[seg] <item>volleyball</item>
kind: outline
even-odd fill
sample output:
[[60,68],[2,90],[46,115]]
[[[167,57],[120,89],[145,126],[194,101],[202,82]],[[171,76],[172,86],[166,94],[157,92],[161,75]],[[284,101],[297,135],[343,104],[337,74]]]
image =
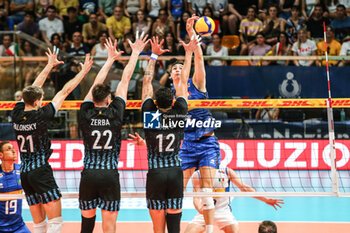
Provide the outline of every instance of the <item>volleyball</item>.
[[210,36],[213,32],[215,29],[215,24],[212,18],[204,16],[200,18],[199,19],[195,25],[195,29],[199,35],[200,34],[202,36]]

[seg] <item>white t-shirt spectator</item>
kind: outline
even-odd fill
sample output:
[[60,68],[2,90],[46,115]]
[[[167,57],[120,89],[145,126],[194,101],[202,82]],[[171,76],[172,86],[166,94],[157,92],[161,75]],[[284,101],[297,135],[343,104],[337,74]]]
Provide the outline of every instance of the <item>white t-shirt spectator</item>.
[[342,45],[340,53],[340,56],[350,56],[350,41],[346,41],[348,42],[344,42]]
[[213,5],[213,8],[214,16],[219,17],[221,12],[222,12],[228,9],[228,0],[209,0],[208,3]]
[[200,14],[200,15],[202,14],[204,9],[210,1],[211,0],[190,0],[193,12],[194,11],[197,15],[197,10]]
[[[293,44],[292,51],[297,53],[299,57],[300,56],[310,56],[313,54],[311,53],[317,50],[317,48],[315,42],[311,40],[307,39],[307,41],[303,43],[300,44],[300,49],[298,46],[298,42],[296,42]],[[299,60],[299,64],[302,66],[309,66],[309,64],[313,61]]]
[[[210,55],[214,57],[228,56],[228,49],[224,46],[222,46],[220,50],[216,52],[217,51],[214,51],[213,45],[209,45],[207,48],[207,55]],[[221,66],[223,65],[223,61],[221,60],[212,60],[210,64],[212,66]]]
[[55,33],[64,33],[64,28],[63,23],[60,19],[56,18],[52,21],[48,20],[47,16],[46,18],[43,19],[39,21],[39,25],[40,31],[45,31],[47,36],[48,40],[51,40],[51,36]]

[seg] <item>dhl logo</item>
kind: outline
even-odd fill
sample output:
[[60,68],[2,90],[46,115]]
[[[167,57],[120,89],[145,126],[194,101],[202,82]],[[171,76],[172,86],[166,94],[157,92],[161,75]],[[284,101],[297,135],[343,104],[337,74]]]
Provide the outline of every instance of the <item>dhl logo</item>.
[[[201,108],[218,109],[243,108],[253,108],[257,109],[262,108],[326,108],[328,100],[326,99],[229,99],[225,100],[215,99],[210,100],[189,100],[188,105],[189,109]],[[332,99],[332,107],[339,108],[350,108],[350,98],[342,99]],[[60,109],[65,110],[79,110],[82,101],[65,101]],[[126,109],[140,109],[142,104],[142,100],[128,100],[127,103]],[[12,110],[17,102],[14,101],[0,101],[0,110]],[[44,100],[43,105],[50,103]]]

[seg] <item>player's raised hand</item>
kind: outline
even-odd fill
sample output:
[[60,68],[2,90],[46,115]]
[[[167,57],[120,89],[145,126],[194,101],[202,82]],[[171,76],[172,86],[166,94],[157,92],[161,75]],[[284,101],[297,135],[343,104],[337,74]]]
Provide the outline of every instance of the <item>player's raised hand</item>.
[[187,19],[186,25],[186,29],[188,33],[190,36],[190,37],[195,34],[196,34],[193,27],[195,21],[199,19],[199,17],[194,14],[193,14],[191,18]]
[[110,59],[117,60],[121,54],[125,53],[122,51],[117,51],[117,40],[114,41],[114,44],[111,38],[108,38],[105,43],[104,45],[106,46],[108,53],[108,59]]
[[81,72],[85,73],[83,74],[85,75],[89,72],[93,64],[93,58],[89,56],[91,55],[88,53],[85,58],[84,64],[80,63],[81,68]]
[[57,58],[59,51],[59,47],[58,49],[55,45],[52,52],[49,47],[48,50],[45,54],[48,56],[48,65],[51,65],[53,67],[57,66],[57,65],[65,63],[63,61],[59,61]]
[[152,40],[150,40],[151,45],[152,49],[152,53],[159,55],[160,55],[166,52],[170,52],[169,51],[168,49],[162,49],[162,46],[164,42],[164,38],[159,44],[159,40],[157,36],[155,37],[153,37]]
[[277,207],[282,208],[280,204],[284,204],[284,203],[283,199],[274,199],[270,198],[266,200],[265,203],[275,208],[275,210],[278,210]]
[[148,35],[145,35],[144,37],[144,31],[139,38],[139,33],[137,30],[136,35],[136,39],[134,43],[132,43],[129,39],[128,42],[133,52],[136,52],[140,54],[143,50],[145,46],[149,41],[148,39],[147,41]]
[[180,42],[181,44],[184,48],[186,52],[194,52],[195,49],[199,46],[200,46],[201,39],[198,34],[197,36],[192,35],[190,42],[187,44],[183,41],[181,40]]
[[129,134],[130,139],[129,137],[128,140],[133,141],[136,145],[141,146],[145,146],[146,144],[145,140],[136,132],[135,131],[135,135]]

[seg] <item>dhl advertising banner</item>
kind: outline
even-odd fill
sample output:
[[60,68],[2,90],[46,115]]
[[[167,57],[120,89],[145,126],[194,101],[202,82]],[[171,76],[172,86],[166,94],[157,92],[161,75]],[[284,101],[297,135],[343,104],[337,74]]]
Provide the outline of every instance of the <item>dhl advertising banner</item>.
[[[248,66],[243,67],[241,66],[206,66],[207,88],[210,97],[220,99],[226,97],[237,97],[262,98],[267,94],[274,94],[275,98],[328,98],[328,89],[326,73],[326,67],[318,67],[314,66],[310,67],[280,66],[264,66],[260,67]],[[349,80],[350,67],[330,67],[330,77],[332,97],[337,98],[348,98],[349,94],[350,78]]]
[[[226,165],[237,170],[329,170],[331,165],[329,140],[219,140],[222,157],[221,165]],[[53,151],[49,161],[54,170],[82,170],[83,166],[84,152],[84,146],[82,141],[78,140],[52,141],[51,147]],[[137,146],[129,141],[123,140],[122,144],[119,163],[119,170],[148,170],[147,155],[147,149],[143,146]],[[338,170],[350,170],[350,140],[337,140],[335,145],[336,151],[336,165]],[[18,152],[17,142],[11,141],[15,146]]]

